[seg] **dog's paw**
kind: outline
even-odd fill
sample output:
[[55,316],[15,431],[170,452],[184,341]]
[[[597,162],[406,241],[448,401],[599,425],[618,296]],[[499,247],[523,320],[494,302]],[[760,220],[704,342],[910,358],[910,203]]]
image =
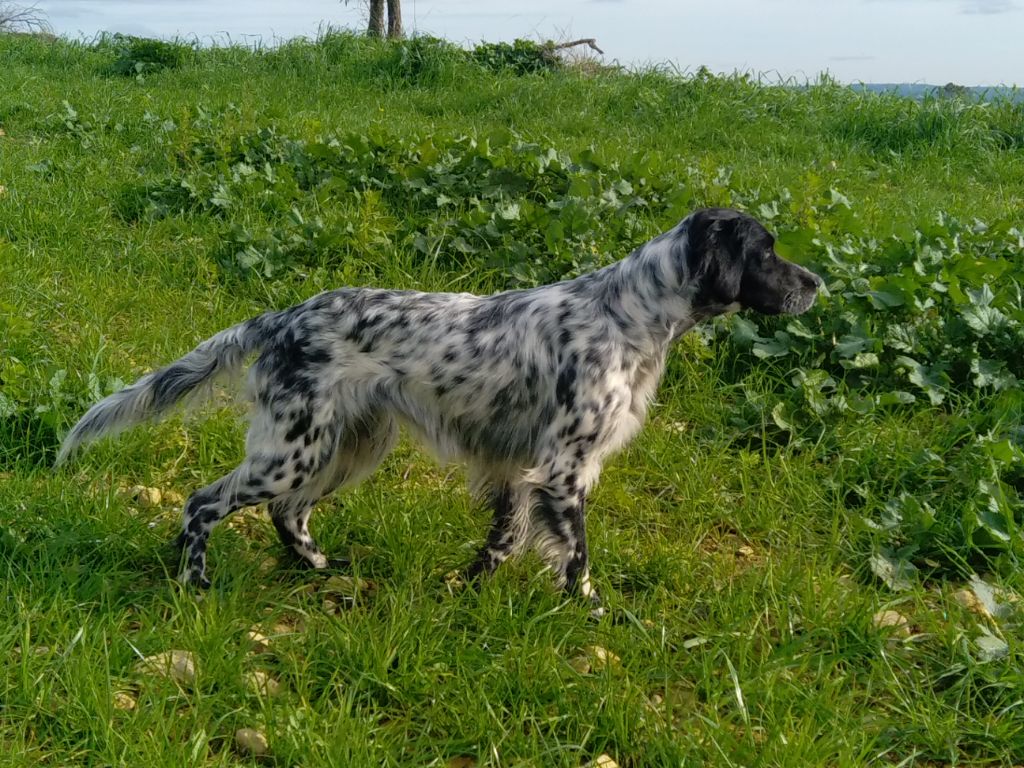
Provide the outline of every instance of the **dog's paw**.
[[330,572],[332,571],[347,570],[351,568],[351,559],[343,557],[333,557],[329,558],[319,553],[319,558],[315,561],[307,557],[289,550],[289,554],[288,561],[295,570],[300,571]]
[[178,581],[184,588],[202,591],[209,590],[212,586],[212,582],[207,578],[205,574],[194,569],[186,568],[179,574]]

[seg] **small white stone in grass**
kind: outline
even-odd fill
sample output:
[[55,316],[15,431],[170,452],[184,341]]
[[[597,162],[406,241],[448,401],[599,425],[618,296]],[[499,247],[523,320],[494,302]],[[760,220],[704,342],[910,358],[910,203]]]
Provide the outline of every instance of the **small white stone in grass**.
[[235,743],[236,747],[241,754],[258,757],[269,753],[269,746],[267,738],[264,734],[257,730],[249,728],[239,728],[235,734]]
[[699,706],[696,694],[691,689],[678,685],[667,685],[666,687],[650,694],[648,698],[648,707],[656,710],[662,707],[671,708],[677,712],[684,711],[689,712]]
[[596,669],[602,669],[619,665],[621,660],[617,655],[598,645],[584,647],[581,653],[569,659],[568,663],[578,674],[585,675]]
[[322,606],[325,613],[333,614],[351,606],[361,599],[372,598],[377,590],[377,585],[372,581],[346,575],[334,575],[327,579],[319,591],[323,597]]
[[905,637],[910,635],[911,631],[908,619],[904,616],[896,611],[888,610],[878,611],[873,617],[872,622],[877,629],[888,630],[892,630],[898,635]]
[[580,654],[568,659],[568,665],[581,675],[586,675],[590,673],[592,669],[591,659],[585,654]]
[[163,497],[161,490],[155,487],[147,487],[140,485],[136,485],[129,489],[129,495],[137,501],[142,507],[155,507],[160,505]]
[[985,618],[991,618],[991,614],[976,594],[970,589],[961,589],[953,594],[953,599],[961,606],[969,611]]
[[229,517],[226,524],[230,529],[240,531],[244,533],[255,532],[261,527],[264,521],[269,519],[265,510],[261,507],[250,506],[241,508]]
[[[42,645],[31,647],[26,655],[36,656],[38,657],[49,656],[51,653],[51,649],[49,646]],[[14,657],[19,658],[24,654],[20,646],[16,646],[11,650]]]
[[601,646],[594,645],[588,646],[583,649],[593,660],[593,667],[598,668],[617,666],[622,661],[617,655]]
[[610,756],[606,754],[601,754],[594,760],[586,764],[583,768],[619,768],[618,763]]
[[247,641],[249,644],[251,653],[258,654],[268,653],[270,646],[270,640],[261,632],[258,629],[254,628],[248,631],[247,636]]
[[279,560],[273,556],[267,556],[261,560],[257,567],[259,572],[263,574],[267,574],[275,570],[279,567]]
[[179,507],[184,506],[185,499],[183,495],[173,490],[168,490],[163,492],[163,503],[170,506]]
[[123,711],[130,711],[135,709],[137,705],[137,699],[132,693],[125,691],[119,691],[114,693],[113,698],[113,705],[115,709]]
[[192,686],[196,678],[196,667],[194,657],[191,652],[179,650],[174,650],[147,657],[137,664],[139,671],[146,674],[166,676],[182,686]]
[[258,694],[263,695],[269,698],[274,698],[279,696],[283,690],[281,683],[262,670],[256,670],[246,674],[246,681],[248,688]]
[[288,621],[279,621],[271,627],[269,634],[269,639],[277,639],[297,634],[303,630],[299,624]]
[[452,570],[444,575],[444,581],[449,590],[461,590],[467,585],[460,571],[456,570]]

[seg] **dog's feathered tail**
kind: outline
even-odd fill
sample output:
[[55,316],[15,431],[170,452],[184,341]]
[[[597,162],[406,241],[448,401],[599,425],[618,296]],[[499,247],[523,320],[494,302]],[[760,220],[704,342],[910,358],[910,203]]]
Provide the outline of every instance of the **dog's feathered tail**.
[[104,436],[114,434],[142,422],[164,416],[187,395],[220,374],[229,374],[240,370],[248,354],[259,349],[268,338],[268,330],[273,314],[269,313],[239,324],[220,332],[199,344],[195,349],[166,367],[146,375],[127,387],[107,397],[92,407],[70,431],[64,439],[54,465],[59,466],[82,445]]

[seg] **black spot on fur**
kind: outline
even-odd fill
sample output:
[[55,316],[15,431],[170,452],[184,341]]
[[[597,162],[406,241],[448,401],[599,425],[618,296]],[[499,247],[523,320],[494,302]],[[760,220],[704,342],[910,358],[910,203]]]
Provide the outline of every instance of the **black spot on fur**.
[[286,327],[273,342],[267,345],[257,364],[257,368],[273,380],[281,390],[290,394],[308,394],[312,392],[322,368],[330,363],[332,359],[328,348],[319,346],[309,341],[313,333],[302,325]]
[[377,326],[381,321],[383,317],[381,314],[367,314],[363,313],[359,318],[355,324],[344,338],[348,341],[356,343],[360,342],[364,333],[369,330]]
[[312,410],[306,409],[296,416],[285,436],[286,441],[291,442],[296,440],[307,432],[310,428],[312,424]]
[[518,404],[518,394],[519,388],[518,383],[512,382],[498,390],[491,399],[490,406],[493,411],[498,412],[502,412],[507,411]]
[[555,391],[557,403],[570,411],[575,406],[575,391],[577,376],[577,370],[574,359],[570,357],[570,360],[560,371],[556,381],[556,387]]

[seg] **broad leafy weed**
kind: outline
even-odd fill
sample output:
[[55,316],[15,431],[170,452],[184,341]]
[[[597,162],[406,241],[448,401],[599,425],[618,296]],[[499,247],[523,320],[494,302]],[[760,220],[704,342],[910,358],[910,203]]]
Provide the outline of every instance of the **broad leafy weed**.
[[175,69],[185,63],[194,52],[194,47],[183,43],[172,41],[164,41],[119,34],[114,34],[100,42],[97,47],[107,48],[114,54],[114,59],[109,68],[111,74],[126,76],[139,77],[163,70]]

